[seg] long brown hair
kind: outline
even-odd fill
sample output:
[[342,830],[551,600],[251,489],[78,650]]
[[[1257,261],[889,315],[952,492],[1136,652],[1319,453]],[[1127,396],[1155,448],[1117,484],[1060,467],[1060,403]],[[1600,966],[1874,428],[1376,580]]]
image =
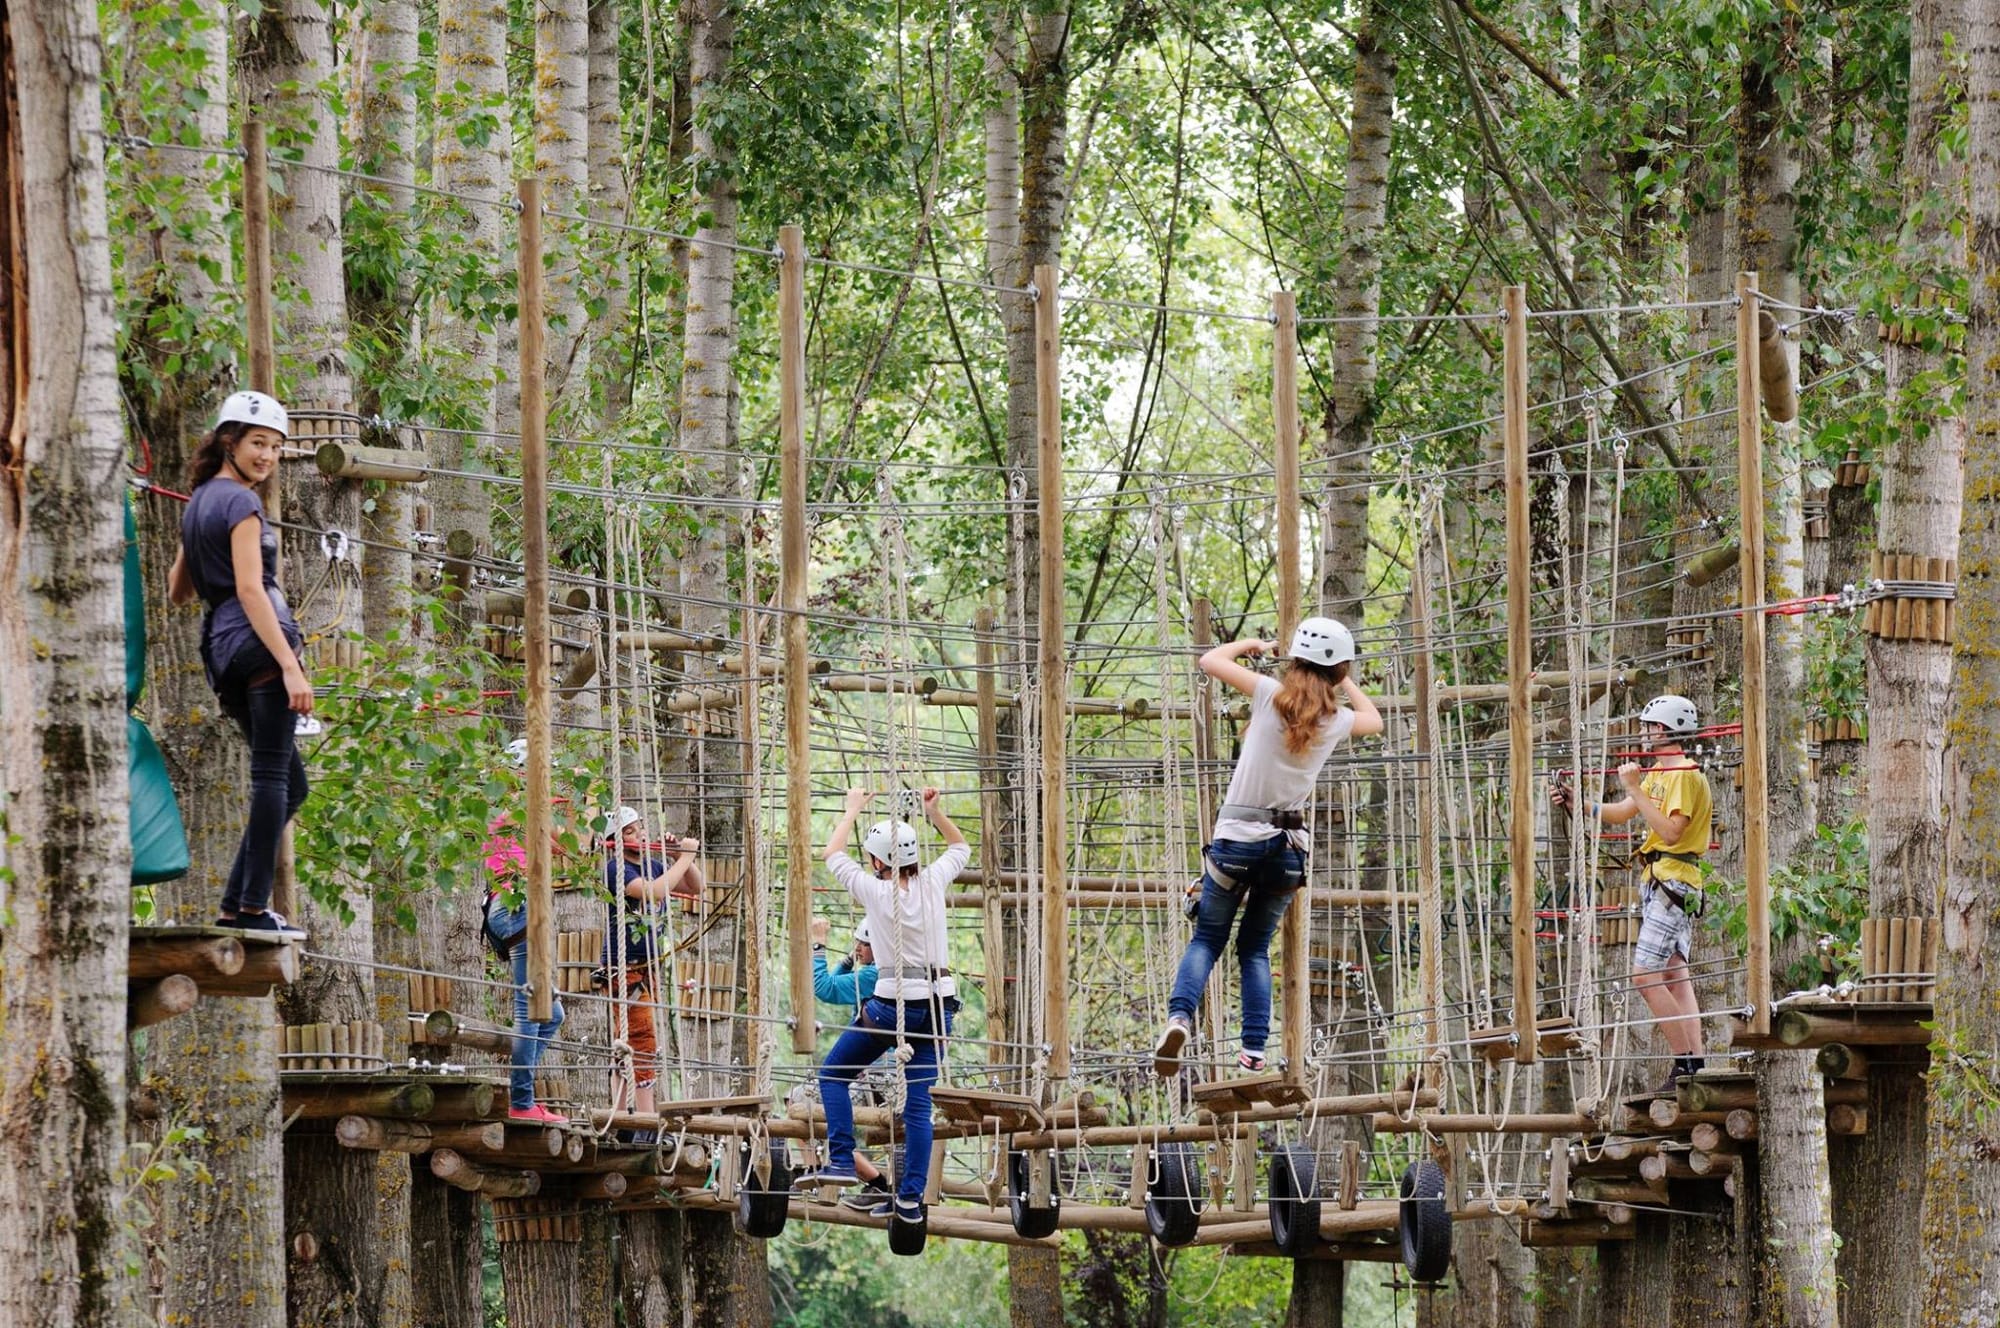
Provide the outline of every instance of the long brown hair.
[[216,477],[229,458],[234,448],[250,426],[239,421],[230,421],[219,425],[203,438],[188,463],[188,481],[191,488],[199,486]]
[[1283,724],[1285,747],[1294,755],[1306,753],[1320,734],[1322,725],[1336,714],[1340,706],[1340,684],[1349,674],[1351,660],[1328,667],[1293,658],[1288,663],[1272,705]]

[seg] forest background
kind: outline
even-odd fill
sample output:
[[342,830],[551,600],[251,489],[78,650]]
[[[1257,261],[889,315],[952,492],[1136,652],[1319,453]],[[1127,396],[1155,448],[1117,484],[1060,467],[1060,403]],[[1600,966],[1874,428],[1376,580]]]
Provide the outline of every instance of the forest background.
[[[297,850],[315,935],[343,955],[438,963],[463,926],[485,824],[519,796],[503,756],[513,672],[452,595],[434,536],[467,531],[485,582],[502,588],[519,557],[512,180],[539,175],[547,198],[554,561],[623,587],[616,612],[689,631],[741,632],[742,585],[768,601],[778,573],[758,511],[776,490],[776,230],[796,222],[806,235],[815,653],[854,660],[915,651],[963,666],[979,604],[1029,635],[1035,618],[1033,331],[1022,289],[1037,262],[1061,264],[1073,690],[1117,696],[1156,670],[1158,586],[1213,600],[1219,637],[1274,630],[1268,295],[1297,292],[1307,423],[1308,598],[1360,626],[1371,683],[1392,684],[1414,553],[1435,520],[1451,531],[1454,615],[1465,635],[1447,683],[1499,678],[1499,617],[1499,290],[1525,284],[1530,308],[1583,311],[1536,326],[1534,401],[1565,405],[1538,420],[1537,533],[1552,568],[1575,530],[1615,540],[1623,571],[1603,604],[1632,623],[1620,656],[1667,674],[1666,620],[1723,602],[1677,573],[1730,534],[1735,469],[1728,298],[1738,269],[1754,270],[1790,318],[1806,409],[1768,452],[1773,601],[1865,581],[1869,550],[1957,556],[1968,280],[1968,23],[1984,11],[1921,0],[1806,9],[1752,3],[987,5],[466,0],[233,6],[186,0],[103,5],[102,124],[119,401],[134,472],[169,490],[223,393],[246,380],[239,199],[245,108],[258,107],[273,149],[279,395],[356,411],[367,442],[428,452],[427,530],[400,486],[287,482],[288,574],[316,636],[368,648],[315,666],[332,721]],[[1875,639],[1832,617],[1773,624],[1773,835],[1781,957],[1801,979],[1846,972],[1860,912],[1935,913],[1946,864],[1944,734],[1950,650]],[[1268,1268],[1073,1236],[1060,1312],[1081,1323],[1265,1321],[1330,1294],[1358,1323],[1403,1322],[1411,1297],[1362,1274],[1288,1285]],[[777,1252],[767,1312],[795,1323],[998,1321],[1002,1256],[951,1244],[908,1273],[850,1232]],[[240,820],[241,755],[214,727],[187,620],[156,603],[150,714],[180,791],[197,865],[191,881],[140,897],[141,916],[188,917],[209,903]],[[1837,1300],[1910,1312],[1928,1286],[1910,1210],[1901,1236],[1843,1244],[1844,1267],[1792,1265],[1802,1241],[1750,1253],[1778,1267],[1758,1322],[1822,1322]],[[1476,1295],[1424,1300],[1437,1322],[1612,1323],[1578,1270],[1502,1249]],[[235,1110],[201,1082],[200,1057],[251,1045],[256,1014],[169,1031],[141,1048],[147,1076],[199,1126],[167,1143],[201,1149]],[[681,782],[661,798],[716,844],[741,843],[740,780],[664,729],[653,737]],[[562,741],[578,804],[599,806],[615,776],[602,739],[577,723]],[[286,997],[289,1016],[375,1007],[375,984],[346,972]],[[1833,1202],[1821,1168],[1770,1198],[1776,1226],[1810,1230]],[[1672,674],[1718,723],[1737,717],[1728,643],[1712,667]],[[146,566],[161,584],[180,510],[155,491],[138,498]],[[1920,1169],[1925,1087],[1914,1075],[1880,1146]],[[278,1174],[276,1137],[191,1169],[222,1177]],[[173,1249],[149,1254],[156,1296],[190,1296],[201,1272]],[[331,567],[312,531],[357,535],[355,569]],[[268,1290],[278,1249],[229,1274]],[[1806,754],[1808,722],[1862,725]],[[1031,1270],[1009,1263],[1017,1323]],[[412,704],[465,721],[415,728]],[[221,1208],[167,1193],[167,1211]]]

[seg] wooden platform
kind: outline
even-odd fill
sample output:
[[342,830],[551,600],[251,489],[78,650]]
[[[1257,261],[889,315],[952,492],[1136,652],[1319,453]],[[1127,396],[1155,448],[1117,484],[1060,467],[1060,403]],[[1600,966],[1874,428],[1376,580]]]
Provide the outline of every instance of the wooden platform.
[[1008,1133],[1024,1130],[1041,1130],[1048,1122],[1038,1103],[1030,1097],[988,1090],[949,1086],[937,1086],[932,1089],[933,1102],[948,1121],[977,1128],[983,1132],[997,1131]]
[[1732,1018],[1731,1046],[1760,1050],[1816,1049],[1836,1042],[1856,1046],[1928,1046],[1932,1031],[1923,1026],[1933,1018],[1933,1004],[1928,1001],[1838,1001],[1830,998],[1822,1001],[1796,1001],[1774,1015],[1769,1036],[1751,1034],[1746,1019]]
[[302,945],[295,939],[275,933],[250,932],[211,926],[134,926],[129,933],[128,972],[129,1026],[143,1027],[191,1010],[200,997],[261,997],[298,979]]
[[747,1116],[762,1117],[770,1113],[775,1103],[769,1095],[744,1095],[670,1101],[658,1104],[655,1114],[664,1122],[683,1121],[696,1116]]
[[1259,1106],[1290,1107],[1308,1100],[1311,1093],[1305,1085],[1288,1080],[1282,1073],[1272,1073],[1216,1080],[1194,1085],[1190,1091],[1194,1105],[1219,1117],[1251,1110]]

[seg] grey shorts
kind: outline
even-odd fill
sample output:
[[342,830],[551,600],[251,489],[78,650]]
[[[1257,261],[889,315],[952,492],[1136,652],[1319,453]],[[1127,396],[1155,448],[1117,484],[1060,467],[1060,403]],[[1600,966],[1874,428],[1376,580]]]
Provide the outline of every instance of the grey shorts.
[[1666,892],[1648,882],[1641,886],[1643,898],[1641,928],[1634,952],[1633,966],[1636,971],[1652,971],[1666,967],[1677,957],[1683,960],[1691,959],[1694,919],[1670,898]]

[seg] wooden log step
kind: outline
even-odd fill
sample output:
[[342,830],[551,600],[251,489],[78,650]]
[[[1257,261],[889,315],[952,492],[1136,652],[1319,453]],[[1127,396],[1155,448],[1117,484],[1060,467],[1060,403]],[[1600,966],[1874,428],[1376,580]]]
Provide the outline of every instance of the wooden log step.
[[286,1117],[304,1120],[333,1120],[352,1115],[418,1121],[431,1115],[436,1099],[432,1087],[423,1081],[397,1084],[356,1084],[351,1086],[335,1084],[284,1082],[283,1087],[283,1110]]
[[1632,1223],[1618,1223],[1602,1218],[1584,1218],[1555,1221],[1526,1218],[1521,1221],[1521,1244],[1531,1248],[1559,1248],[1595,1245],[1606,1242],[1630,1240],[1636,1236],[1636,1225]]
[[1869,1114],[1866,1106],[1841,1104],[1827,1108],[1826,1124],[1828,1135],[1853,1136],[1864,1135],[1868,1132]]
[[1696,1148],[1689,1151],[1687,1162],[1689,1170],[1699,1177],[1715,1179],[1735,1166],[1737,1159],[1734,1153],[1711,1152]]
[[[933,1102],[947,1119],[974,1125],[997,1120],[997,1130],[1008,1133],[1045,1127],[1047,1120],[1038,1103],[1030,1097],[987,1090],[950,1086],[939,1086],[932,1089]],[[986,1128],[996,1128],[990,1122]]]
[[420,1121],[349,1115],[339,1118],[335,1133],[339,1143],[348,1148],[416,1154],[439,1148],[451,1148],[461,1152],[490,1152],[504,1148],[507,1128],[499,1122],[471,1125],[433,1125]]
[[[1538,1053],[1543,1056],[1560,1056],[1581,1049],[1582,1043],[1571,1016],[1557,1016],[1537,1021]],[[1472,1049],[1492,1064],[1513,1056],[1516,1041],[1514,1028],[1510,1025],[1473,1030],[1470,1037]]]
[[489,1081],[454,1080],[435,1083],[435,1103],[430,1119],[443,1122],[487,1121],[496,1117],[505,1104],[504,1090]]
[[1193,1085],[1191,1096],[1196,1106],[1215,1116],[1224,1116],[1250,1110],[1261,1105],[1290,1106],[1307,1100],[1311,1095],[1305,1085],[1291,1080],[1281,1073],[1271,1073],[1223,1079]]
[[[1754,1110],[1758,1107],[1755,1083],[1740,1083],[1706,1082],[1697,1079],[1682,1082],[1679,1099],[1693,1112],[1705,1114],[1738,1109]],[[1825,1100],[1827,1104],[1866,1102],[1867,1084],[1856,1081],[1835,1081],[1824,1085]]]
[[514,1040],[512,1030],[469,1020],[448,1010],[438,1009],[423,1015],[424,1041],[432,1045],[465,1047],[496,1055],[511,1056]]
[[1821,1074],[1831,1079],[1856,1080],[1865,1080],[1868,1074],[1869,1064],[1868,1057],[1859,1049],[1843,1043],[1827,1043],[1816,1052],[1816,1067]]
[[430,1169],[434,1175],[457,1188],[496,1197],[516,1198],[534,1196],[541,1189],[541,1176],[533,1171],[489,1167],[476,1164],[455,1150],[441,1149],[431,1152]]
[[204,995],[228,997],[260,997],[268,995],[277,987],[290,985],[297,980],[301,967],[301,947],[298,943],[254,944],[245,946],[245,964],[233,975],[208,977],[195,975]]
[[1773,1022],[1773,1034],[1786,1047],[1816,1048],[1830,1041],[1866,1046],[1929,1045],[1932,1032],[1921,1025],[1932,1018],[1928,1002],[1918,1005],[1914,1002],[1909,1015],[1879,1016],[1857,1012],[1853,1016],[1817,1013],[1795,1008],[1779,1012]]
[[[1364,1115],[1378,1112],[1399,1113],[1436,1107],[1441,1099],[1440,1090],[1428,1088],[1413,1092],[1408,1090],[1391,1093],[1371,1093],[1312,1098],[1286,1105],[1258,1107],[1229,1114],[1227,1118],[1237,1123],[1259,1123],[1282,1120],[1307,1120]],[[1205,1109],[1198,1113],[1198,1118],[1208,1123],[1224,1119]]]
[[130,1030],[151,1026],[191,1010],[199,1000],[200,990],[195,978],[183,973],[174,973],[155,980],[133,984],[128,987],[127,1023]]
[[146,982],[181,973],[198,981],[223,979],[241,972],[247,960],[247,948],[238,932],[203,928],[132,928],[128,958],[128,981]]

